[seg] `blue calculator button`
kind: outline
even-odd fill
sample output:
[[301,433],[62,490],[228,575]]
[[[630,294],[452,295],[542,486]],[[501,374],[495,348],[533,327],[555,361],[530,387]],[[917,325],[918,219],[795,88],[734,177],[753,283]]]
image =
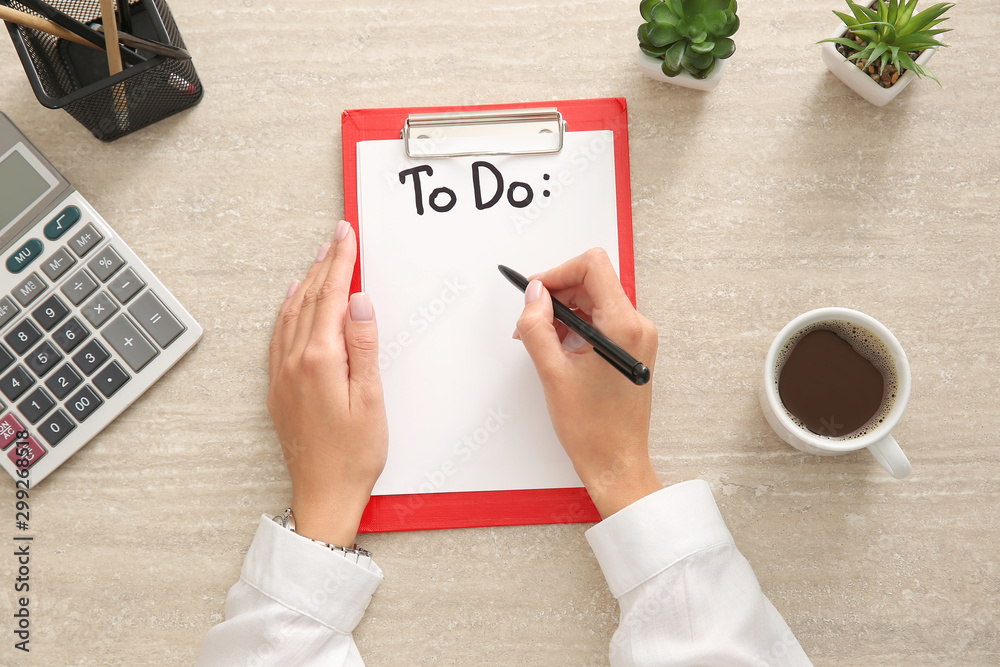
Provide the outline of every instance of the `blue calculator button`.
[[13,273],[18,273],[39,257],[43,250],[43,245],[41,241],[37,239],[31,239],[25,243],[7,258],[6,263],[7,270]]
[[75,206],[66,206],[55,218],[45,225],[44,234],[48,239],[53,240],[57,239],[75,224],[80,219],[81,215],[80,210]]

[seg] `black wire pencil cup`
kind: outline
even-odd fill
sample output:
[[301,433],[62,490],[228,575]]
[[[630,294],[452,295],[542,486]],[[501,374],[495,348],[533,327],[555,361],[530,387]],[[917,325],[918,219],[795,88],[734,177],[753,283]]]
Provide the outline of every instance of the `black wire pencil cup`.
[[[17,23],[7,19],[7,28],[36,97],[44,107],[65,110],[101,140],[112,141],[197,104],[203,96],[203,88],[167,4],[161,0],[121,0],[110,15],[117,17],[114,25],[107,31],[101,16],[108,17],[108,0],[11,0],[0,0],[0,5],[19,12]],[[109,64],[120,59],[121,72]],[[112,45],[121,47],[117,54]]]

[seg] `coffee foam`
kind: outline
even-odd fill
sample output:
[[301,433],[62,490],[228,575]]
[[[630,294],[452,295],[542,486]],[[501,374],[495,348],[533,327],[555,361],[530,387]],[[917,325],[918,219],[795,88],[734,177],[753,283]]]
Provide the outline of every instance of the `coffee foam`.
[[[888,416],[895,402],[899,387],[898,372],[889,350],[883,341],[875,334],[863,326],[840,320],[830,320],[815,323],[800,329],[785,342],[778,354],[774,369],[774,391],[778,393],[778,380],[785,362],[798,341],[808,333],[817,330],[826,330],[831,331],[850,344],[855,351],[873,364],[883,377],[884,385],[883,399],[879,409],[871,419],[858,430],[843,436],[830,436],[813,434],[831,440],[844,440],[860,438],[876,430]],[[782,404],[786,414],[796,425],[808,431],[799,419],[790,413]]]

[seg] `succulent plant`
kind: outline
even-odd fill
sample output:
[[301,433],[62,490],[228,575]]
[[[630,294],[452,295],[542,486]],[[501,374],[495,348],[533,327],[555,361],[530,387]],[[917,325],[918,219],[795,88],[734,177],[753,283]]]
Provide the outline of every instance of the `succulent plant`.
[[646,54],[663,60],[662,72],[671,78],[685,70],[698,79],[707,78],[715,68],[716,60],[729,58],[735,51],[735,42],[730,38],[739,28],[736,0],[641,0],[640,13],[645,22],[638,29],[639,48]]
[[938,3],[914,16],[917,0],[878,0],[875,8],[864,7],[846,0],[852,14],[834,11],[837,16],[843,20],[850,32],[862,42],[846,37],[833,38],[820,41],[839,43],[856,51],[847,58],[862,64],[862,69],[867,69],[876,62],[880,74],[890,65],[900,73],[904,68],[913,71],[918,78],[925,76],[938,81],[926,68],[916,63],[909,53],[945,46],[933,37],[950,29],[932,29],[949,17],[940,18],[942,14],[952,7],[954,3]]

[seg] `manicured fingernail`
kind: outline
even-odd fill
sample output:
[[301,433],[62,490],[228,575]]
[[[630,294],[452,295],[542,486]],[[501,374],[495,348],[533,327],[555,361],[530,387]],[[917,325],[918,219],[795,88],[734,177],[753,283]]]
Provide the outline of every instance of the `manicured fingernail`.
[[339,242],[343,240],[347,235],[350,228],[350,224],[348,222],[341,220],[338,225],[335,232],[335,240]]
[[316,263],[322,262],[325,258],[327,254],[331,244],[328,242],[322,245],[317,254],[316,259]]
[[295,294],[296,290],[300,283],[300,281],[296,279],[291,282],[287,291],[286,300],[291,298]]
[[512,335],[512,339],[519,340],[520,340],[520,338],[519,331],[515,328],[513,333]]
[[525,292],[525,304],[529,304],[537,300],[542,294],[543,285],[540,281],[534,280],[529,283],[529,284]]
[[586,341],[574,331],[569,331],[562,343],[563,348],[568,351],[574,351],[586,345]]
[[369,322],[373,320],[373,308],[371,300],[367,293],[359,292],[352,295],[350,299],[350,307],[351,317],[354,322]]

